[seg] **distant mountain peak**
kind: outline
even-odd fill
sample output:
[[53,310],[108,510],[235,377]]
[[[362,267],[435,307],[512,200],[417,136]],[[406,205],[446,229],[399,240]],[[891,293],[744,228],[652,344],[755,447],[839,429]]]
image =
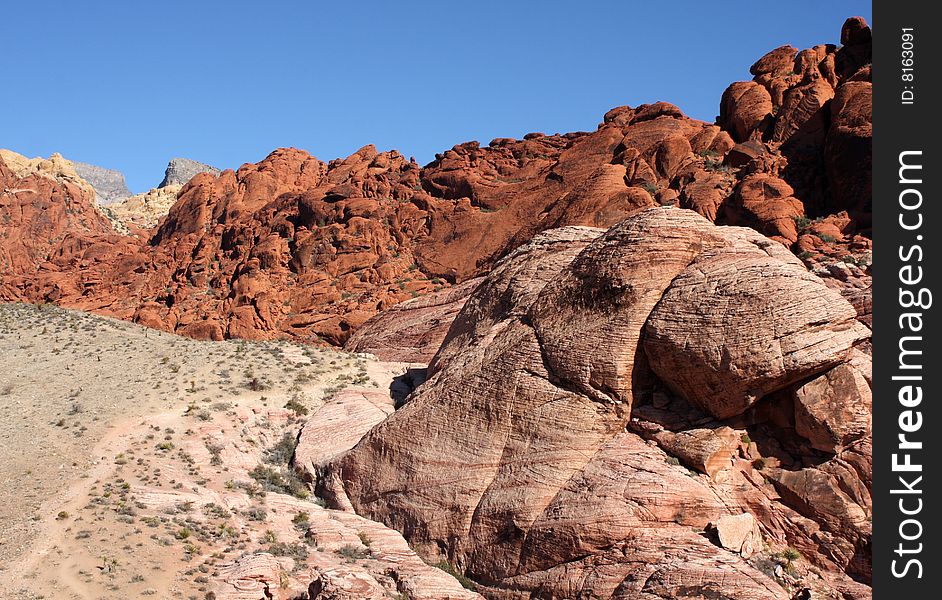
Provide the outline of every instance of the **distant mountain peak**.
[[90,184],[95,190],[98,204],[106,205],[122,201],[132,195],[126,184],[124,175],[119,171],[81,162],[72,161],[74,167],[79,176]]
[[171,159],[165,171],[165,177],[157,188],[163,188],[172,185],[184,185],[194,176],[199,173],[208,172],[217,175],[221,172],[218,168],[190,159],[177,157]]

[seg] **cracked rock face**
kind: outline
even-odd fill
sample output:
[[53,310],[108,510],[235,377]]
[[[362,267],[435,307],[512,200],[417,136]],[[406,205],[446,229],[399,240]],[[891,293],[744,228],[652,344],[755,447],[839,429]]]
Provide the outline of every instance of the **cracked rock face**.
[[[774,393],[788,394],[792,384],[848,360],[853,344],[868,335],[849,303],[810,273],[781,246],[748,229],[715,226],[691,210],[647,209],[608,230],[569,228],[545,232],[504,259],[468,299],[430,367],[431,378],[397,412],[371,430],[360,443],[325,466],[320,488],[331,500],[400,530],[422,554],[447,557],[484,585],[492,598],[512,598],[511,589],[546,597],[569,597],[590,591],[603,598],[683,595],[708,580],[722,581],[728,598],[787,598],[785,589],[743,558],[763,546],[750,531],[733,555],[695,532],[726,517],[750,513],[762,535],[776,544],[793,544],[834,575],[824,586],[829,590],[855,585],[845,574],[867,543],[858,526],[869,509],[868,478],[840,465],[861,464],[849,454],[820,455],[821,466],[806,473],[766,453],[738,429],[746,421],[793,441],[798,452],[818,452],[789,425],[767,415],[782,413],[794,420],[794,411],[775,409]],[[668,411],[687,402],[696,424],[647,425],[659,432],[642,439],[631,416],[634,406],[648,406],[653,393],[673,397]],[[858,491],[812,508],[816,482],[827,478]]]
[[872,395],[864,374],[850,364],[842,364],[795,390],[795,409],[796,429],[800,435],[808,439],[813,447],[828,452],[835,453],[869,435],[871,429]]
[[452,323],[463,307],[468,297],[481,282],[481,278],[475,278],[454,286],[397,304],[371,318],[359,328],[344,345],[344,349],[353,352],[365,352],[376,356],[382,360],[428,364],[446,336]]

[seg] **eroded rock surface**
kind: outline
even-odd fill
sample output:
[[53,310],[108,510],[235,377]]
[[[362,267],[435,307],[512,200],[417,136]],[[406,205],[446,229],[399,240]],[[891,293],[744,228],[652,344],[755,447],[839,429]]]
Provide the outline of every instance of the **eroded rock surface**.
[[415,363],[429,363],[441,345],[452,323],[463,307],[468,297],[481,282],[479,277],[454,286],[394,305],[365,322],[344,345],[344,349],[355,352],[365,352],[376,356],[382,360]]
[[799,434],[808,439],[813,447],[826,452],[837,453],[850,444],[867,436],[871,428],[872,400],[871,389],[864,375],[850,364],[842,364],[803,385],[795,391],[796,429]]
[[670,288],[661,298],[647,322],[644,349],[658,377],[684,397],[718,418],[728,418],[740,414],[756,401],[774,391],[845,361],[855,343],[869,337],[869,330],[857,321],[855,308],[778,245],[751,231],[743,229],[728,237],[728,245],[705,249],[672,280]]
[[[834,576],[814,584],[829,594],[852,581],[846,573],[868,578],[866,563],[860,563],[868,545],[869,473],[861,459],[869,454],[859,443],[851,451],[821,452],[795,430],[795,410],[784,406],[795,383],[850,360],[854,344],[870,334],[855,318],[854,308],[777,243],[747,229],[715,226],[690,210],[647,209],[608,230],[569,228],[546,232],[504,259],[469,297],[430,368],[431,378],[394,414],[371,430],[358,445],[323,468],[320,486],[331,501],[399,529],[423,555],[451,559],[497,599],[523,592],[541,597],[569,597],[590,591],[602,598],[635,597],[659,580],[692,583],[689,564],[699,564],[709,582],[721,578],[730,598],[785,598],[790,582],[769,577],[743,558],[771,546],[797,546],[806,559]],[[687,286],[684,274],[708,275],[724,267],[738,276],[700,291],[705,303],[684,317],[686,336],[661,355],[665,316],[674,312]],[[756,521],[761,541],[750,532],[732,555],[693,530],[746,512]],[[777,373],[737,366],[737,345],[768,351]],[[678,382],[684,377],[723,377],[732,387],[709,394]],[[727,303],[751,319],[715,329],[708,324],[736,320],[715,297],[733,290],[740,301]],[[670,357],[672,352],[693,352],[706,344],[716,349],[717,365]],[[785,340],[755,341],[756,330],[781,332]],[[754,288],[767,304],[743,307]],[[781,292],[795,279],[801,296]],[[807,341],[788,342],[796,330]],[[640,571],[648,583],[636,588]]]
[[[159,219],[170,197],[136,199],[129,229],[134,235],[116,239],[103,232],[80,247],[73,244],[59,250],[55,265],[11,256],[12,263],[31,263],[31,269],[3,269],[0,298],[60,303],[199,338],[289,338],[343,345],[368,319],[394,305],[487,274],[501,258],[545,230],[567,226],[610,227],[641,209],[664,204],[688,208],[719,224],[748,226],[782,243],[811,265],[854,264],[861,271],[851,284],[857,307],[867,305],[870,256],[870,30],[861,19],[850,19],[844,28],[845,46],[822,45],[800,51],[783,45],[754,63],[752,81],[733,83],[723,96],[716,125],[691,119],[667,101],[609,110],[595,131],[555,134],[529,133],[523,139],[497,138],[486,144],[475,141],[455,145],[423,168],[397,152],[365,146],[349,157],[323,162],[298,149],[278,149],[262,161],[231,171],[198,173],[185,183],[165,218]],[[39,203],[62,196],[47,189]],[[52,224],[52,230],[68,230],[67,224]]]

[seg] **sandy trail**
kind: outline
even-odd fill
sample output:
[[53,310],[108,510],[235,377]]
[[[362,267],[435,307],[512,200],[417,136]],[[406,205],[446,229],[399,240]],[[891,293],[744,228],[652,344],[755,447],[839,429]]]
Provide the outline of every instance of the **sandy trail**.
[[[59,494],[43,503],[40,513],[49,515],[37,523],[37,534],[30,548],[4,572],[0,574],[0,589],[13,590],[23,585],[23,579],[45,569],[50,555],[56,549],[68,547],[65,531],[60,527],[56,527],[58,510],[77,515],[85,502],[94,481],[100,481],[113,471],[114,465],[105,457],[117,455],[126,446],[129,434],[141,425],[138,418],[113,425],[111,431],[90,451],[90,455],[102,457],[93,463],[92,468],[79,479],[69,482]],[[60,563],[52,576],[61,583],[62,587],[83,598],[94,598],[94,591]],[[28,591],[24,590],[17,593],[29,595]]]
[[[238,590],[245,561],[261,556],[268,570],[249,579],[254,585],[268,576],[274,598],[293,598],[319,577],[337,586],[363,585],[363,597],[475,598],[451,577],[424,563],[395,531],[351,513],[327,510],[287,464],[305,421],[319,418],[321,407],[351,404],[342,414],[363,415],[352,409],[357,402],[379,402],[392,412],[391,383],[411,365],[380,362],[353,354],[280,342],[198,342],[83,313],[21,305],[0,305],[0,392],[1,474],[12,483],[0,492],[0,597],[14,599],[204,598],[210,592],[227,599],[226,590]],[[337,424],[348,430],[363,423]]]

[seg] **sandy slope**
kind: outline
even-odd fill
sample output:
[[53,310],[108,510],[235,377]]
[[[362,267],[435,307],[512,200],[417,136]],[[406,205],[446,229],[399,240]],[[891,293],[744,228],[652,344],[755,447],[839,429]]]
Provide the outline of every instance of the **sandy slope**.
[[284,594],[301,589],[324,571],[382,582],[390,557],[413,570],[400,578],[408,585],[410,575],[418,586],[464,591],[451,578],[419,561],[395,532],[351,514],[327,511],[303,488],[280,489],[252,477],[260,465],[291,479],[285,460],[270,451],[297,434],[307,414],[350,385],[365,390],[386,390],[403,365],[375,362],[356,355],[284,343],[198,342],[87,314],[48,307],[0,304],[0,475],[7,484],[0,491],[0,592],[11,598],[87,598],[166,597],[201,598],[220,587],[228,565],[249,553],[270,552],[283,564],[277,575]]

